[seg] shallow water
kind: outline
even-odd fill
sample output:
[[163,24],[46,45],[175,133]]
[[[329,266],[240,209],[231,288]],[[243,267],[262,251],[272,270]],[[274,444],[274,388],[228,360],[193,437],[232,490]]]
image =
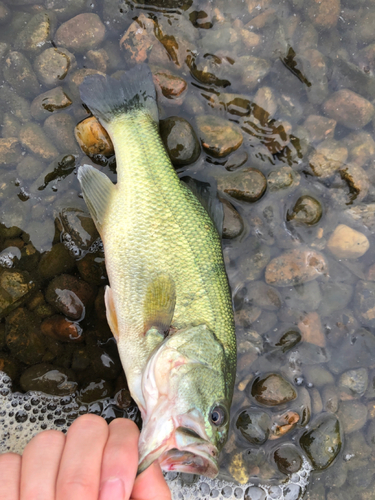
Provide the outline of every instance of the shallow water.
[[[239,353],[230,437],[222,455],[221,482],[213,484],[195,477],[170,477],[171,485],[184,496],[256,499],[267,493],[268,498],[374,498],[373,468],[375,439],[375,273],[374,262],[375,194],[373,120],[375,41],[375,3],[371,0],[355,2],[293,0],[282,2],[263,0],[201,2],[169,0],[145,4],[122,1],[72,2],[19,0],[0,5],[0,115],[1,131],[0,186],[0,311],[0,366],[13,380],[13,391],[40,390],[62,397],[77,393],[85,411],[99,399],[113,406],[115,394],[123,412],[135,415],[104,313],[103,288],[107,282],[100,242],[87,214],[76,176],[78,165],[92,163],[116,181],[115,158],[103,150],[90,158],[81,151],[73,136],[75,125],[88,116],[78,96],[77,85],[84,69],[111,74],[145,60],[157,76],[160,118],[179,116],[190,122],[201,143],[201,155],[192,164],[175,166],[181,176],[192,175],[217,186],[221,195],[236,211],[231,219],[226,213],[223,249],[234,300]],[[56,66],[41,56],[52,47],[69,49]],[[79,18],[73,26],[68,21],[81,13],[99,15],[96,21]],[[277,384],[269,390],[260,382],[272,373]],[[63,94],[34,99],[61,85]],[[169,153],[176,156],[185,146],[184,139]],[[64,309],[55,296],[55,289],[63,292]],[[260,484],[268,488],[248,490],[249,484]],[[250,420],[261,418],[250,433]]]

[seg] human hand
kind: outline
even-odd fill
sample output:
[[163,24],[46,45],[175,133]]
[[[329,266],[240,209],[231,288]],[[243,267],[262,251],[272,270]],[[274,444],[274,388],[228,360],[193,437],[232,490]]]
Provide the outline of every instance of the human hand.
[[159,464],[155,462],[137,477],[139,431],[135,423],[126,419],[115,419],[108,425],[102,417],[88,414],[80,417],[73,422],[66,435],[59,431],[49,430],[36,435],[26,446],[22,456],[12,453],[0,454],[0,500],[171,500],[171,494],[163,476]]

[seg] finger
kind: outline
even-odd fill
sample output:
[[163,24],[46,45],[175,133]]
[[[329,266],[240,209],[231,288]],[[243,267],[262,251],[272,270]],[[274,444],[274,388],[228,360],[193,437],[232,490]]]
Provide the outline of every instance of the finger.
[[129,500],[136,475],[138,463],[138,446],[139,430],[135,423],[130,420],[118,418],[112,421],[109,426],[109,437],[104,451],[102,467],[101,473],[100,500]]
[[95,415],[87,414],[74,421],[68,431],[57,480],[56,495],[56,500],[97,500],[99,491],[99,484],[102,458],[103,452],[108,436],[108,427],[104,419]]
[[20,481],[21,473],[21,456],[14,453],[7,453],[0,456],[0,498],[10,500],[19,500]]
[[138,476],[135,482],[131,498],[133,500],[171,500],[171,493],[162,473],[159,463],[156,461]]
[[20,496],[21,500],[50,500],[55,498],[56,482],[61,458],[65,442],[65,435],[59,431],[50,430],[39,433],[31,440],[26,447],[23,453],[22,459]]

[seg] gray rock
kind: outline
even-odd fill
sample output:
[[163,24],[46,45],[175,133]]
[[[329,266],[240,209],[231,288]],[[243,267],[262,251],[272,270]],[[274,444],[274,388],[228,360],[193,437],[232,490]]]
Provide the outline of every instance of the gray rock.
[[46,119],[43,126],[43,130],[47,136],[53,143],[59,151],[61,153],[72,155],[73,154],[78,154],[80,150],[74,135],[74,130],[75,122],[72,116],[67,113],[62,112],[60,113],[53,114]]
[[271,419],[266,412],[251,408],[242,411],[238,416],[236,423],[236,427],[241,434],[249,443],[258,444],[262,444],[266,442],[270,433]]
[[3,72],[5,80],[13,87],[15,91],[25,97],[31,98],[40,92],[40,85],[30,63],[22,53],[16,51],[12,51],[7,55],[4,63]]
[[0,25],[3,25],[9,22],[12,16],[11,12],[7,6],[1,0],[0,5]]
[[63,48],[53,48],[53,47],[45,50],[39,55],[35,59],[33,67],[39,81],[47,87],[54,87],[61,83],[61,81],[65,79],[69,71],[75,69],[77,65],[75,56],[67,50]]
[[30,105],[28,101],[24,98],[15,93],[8,84],[3,84],[0,88],[0,101],[3,105],[4,109],[13,114],[18,119],[22,122],[26,122],[31,120]]
[[4,165],[9,166],[18,162],[22,158],[22,154],[20,144],[18,138],[14,137],[10,137],[8,138],[0,139],[0,165]]
[[339,407],[338,412],[338,416],[344,432],[347,434],[362,429],[366,422],[368,414],[368,410],[366,406],[358,401],[352,400],[354,401],[341,401]]
[[333,312],[341,309],[345,309],[349,303],[352,297],[353,293],[353,286],[343,283],[327,282],[329,283],[321,283],[320,287],[322,294],[322,301],[320,306],[318,312],[322,317],[326,316],[330,316]]
[[243,221],[240,215],[230,202],[224,199],[221,199],[224,214],[223,225],[222,237],[226,239],[233,239],[240,235],[243,231],[244,227]]
[[286,475],[298,472],[301,468],[303,461],[300,453],[297,447],[291,444],[285,444],[280,446],[274,451],[273,456],[275,462],[279,470]]
[[24,29],[21,30],[14,41],[14,49],[31,53],[32,54],[39,53],[50,41],[54,33],[56,26],[56,17],[53,12],[47,11],[41,12],[34,15],[27,24]]
[[323,414],[314,421],[312,423],[309,431],[304,432],[299,441],[301,447],[305,451],[312,463],[315,470],[324,470],[331,464],[338,454],[342,445],[340,424],[338,419],[333,414]]
[[247,169],[223,176],[218,179],[218,189],[223,192],[236,199],[241,201],[254,202],[260,199],[263,195],[267,186],[267,182],[265,177],[259,170],[252,168],[245,168]]
[[20,132],[20,140],[22,145],[32,153],[36,156],[43,160],[51,161],[58,156],[58,151],[45,134],[42,128],[38,124],[30,122],[31,123],[24,124]]
[[29,368],[20,376],[20,383],[22,388],[25,392],[30,391],[40,391],[47,394],[62,396],[73,394],[76,390],[78,385],[72,371],[65,368],[58,368],[52,365],[45,363],[40,363]]
[[373,327],[375,326],[375,317],[373,312],[375,308],[375,283],[368,281],[359,281],[356,287],[354,296],[355,312],[356,315],[363,325]]
[[240,128],[235,124],[229,121],[219,117],[210,115],[197,116],[196,120],[198,128],[198,132],[203,148],[207,153],[216,158],[221,158],[226,156],[233,151],[239,148],[243,141],[243,137]]
[[251,390],[251,395],[255,398],[257,402],[269,406],[274,406],[288,402],[293,400],[297,397],[297,393],[291,384],[278,374],[270,374],[263,378],[257,378],[252,385]]
[[277,170],[271,171],[268,175],[267,180],[267,184],[269,191],[274,192],[285,189],[290,188],[294,188],[298,186],[300,177],[298,173],[290,167],[282,167]]
[[72,18],[65,22],[57,29],[54,40],[57,45],[66,48],[74,53],[81,54],[89,50],[98,47],[103,42],[105,35],[105,28],[98,15],[91,13],[82,13]]
[[41,94],[34,99],[31,105],[30,111],[32,116],[37,120],[40,121],[48,117],[52,113],[68,107],[73,103],[64,91],[62,87],[57,87]]
[[200,145],[197,137],[192,127],[185,119],[177,117],[169,117],[166,119],[160,121],[160,134],[172,162],[176,166],[188,165],[195,162],[198,158],[200,154]]
[[303,196],[299,197],[291,211],[287,213],[287,221],[293,220],[295,222],[303,224],[310,226],[316,224],[321,219],[322,213],[322,207],[319,201],[312,197],[308,195]]
[[363,395],[366,391],[368,384],[368,372],[366,368],[360,368],[358,369],[350,370],[343,373],[340,377],[338,386],[342,394],[357,398]]
[[2,136],[5,138],[18,137],[21,128],[21,124],[18,118],[15,117],[12,113],[6,112],[3,119]]

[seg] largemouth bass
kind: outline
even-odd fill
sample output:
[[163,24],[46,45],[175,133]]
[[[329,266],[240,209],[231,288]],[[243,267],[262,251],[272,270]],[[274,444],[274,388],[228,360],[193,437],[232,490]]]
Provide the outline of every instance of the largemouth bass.
[[85,201],[103,241],[106,267],[110,285],[105,292],[106,311],[108,322],[116,340],[131,394],[140,409],[143,423],[139,444],[139,473],[158,458],[162,469],[194,473],[214,477],[218,474],[218,456],[227,438],[236,364],[236,346],[231,296],[223,260],[220,239],[213,220],[191,189],[178,179],[158,132],[158,112],[152,75],[147,65],[140,65],[125,73],[119,80],[99,75],[88,76],[80,87],[82,100],[106,129],[114,145],[117,167],[117,185],[113,184],[106,175],[89,165],[80,166],[78,176]]

